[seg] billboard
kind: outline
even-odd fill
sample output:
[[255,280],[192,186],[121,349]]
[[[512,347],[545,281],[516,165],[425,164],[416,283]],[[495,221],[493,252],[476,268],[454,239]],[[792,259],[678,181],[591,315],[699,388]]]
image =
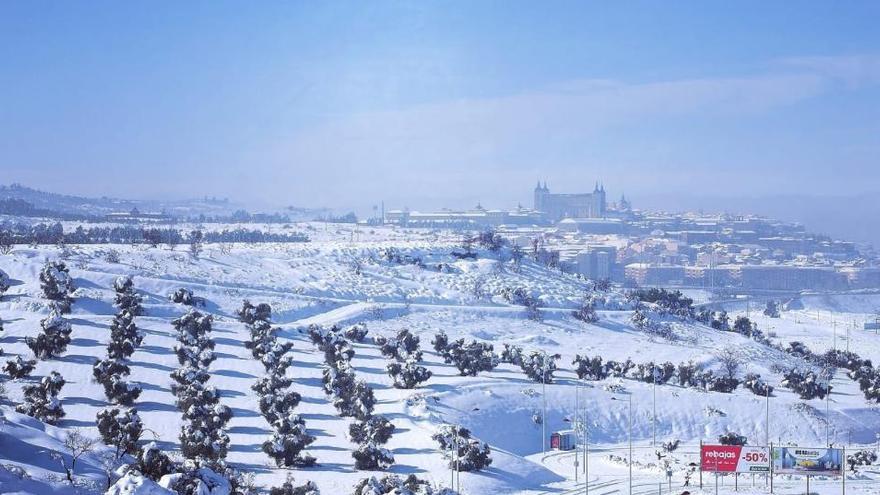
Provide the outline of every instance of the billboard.
[[770,472],[770,455],[769,448],[765,447],[739,446],[735,445],[701,445],[701,471],[728,473],[753,473]]
[[782,447],[773,447],[772,452],[773,472],[779,474],[814,475],[837,476],[842,474],[843,462],[843,454],[841,449],[820,448]]

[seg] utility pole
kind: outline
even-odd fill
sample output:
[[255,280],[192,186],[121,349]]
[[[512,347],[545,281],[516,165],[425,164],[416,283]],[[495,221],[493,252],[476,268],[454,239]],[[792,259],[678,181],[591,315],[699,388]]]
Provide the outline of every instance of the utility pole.
[[[627,396],[628,402],[628,451],[629,449],[628,469],[629,489],[628,494],[632,495],[632,472],[633,454],[632,431],[632,395],[630,392]],[[620,401],[617,397],[612,397],[611,400]]]
[[588,462],[589,450],[589,435],[587,419],[587,410],[586,399],[585,397],[584,409],[583,413],[584,423],[584,439],[585,439],[583,460],[584,464],[585,493],[585,495],[589,495],[589,466]]
[[835,352],[837,349],[836,344],[837,340],[836,333],[836,322],[833,318],[833,316],[832,316],[833,336],[833,348]]
[[[580,437],[580,433],[579,429],[583,429],[579,419],[579,394],[580,382],[576,380],[576,392],[575,397],[576,401],[575,408],[575,413],[573,419],[573,425],[575,429],[576,439]],[[576,441],[575,447],[574,460],[575,483],[577,484],[579,467],[578,464],[578,446]]]
[[633,456],[632,433],[632,395],[631,392],[628,396],[628,432],[629,454],[629,489],[628,494],[632,495],[632,472]]
[[658,370],[655,364],[652,369],[652,405],[653,409],[652,418],[652,446],[656,447],[656,390],[657,376]]
[[826,429],[826,446],[830,447],[830,422],[829,411],[830,391],[826,391],[826,408],[825,413]]
[[450,488],[453,489],[455,488],[455,470],[454,468],[457,464],[457,456],[458,452],[457,439],[457,429],[455,425],[453,425],[453,444],[452,446],[453,450],[452,454],[451,471],[451,483]]
[[766,428],[765,445],[770,445],[769,437],[770,439],[770,400],[769,402],[770,394],[770,388],[769,384],[765,384],[766,408]]
[[[846,349],[847,353],[849,353],[850,341],[850,328],[849,325],[846,329]],[[852,327],[855,328],[855,319],[853,319],[852,323]]]
[[542,351],[542,399],[543,403],[542,418],[542,461],[546,454],[546,410],[547,406],[546,401],[546,378],[547,358],[546,351]]

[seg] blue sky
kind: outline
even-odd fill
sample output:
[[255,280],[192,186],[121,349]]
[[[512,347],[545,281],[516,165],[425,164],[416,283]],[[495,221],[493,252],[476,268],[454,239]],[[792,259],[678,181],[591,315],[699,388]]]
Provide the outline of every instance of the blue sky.
[[880,191],[880,2],[469,2],[5,2],[0,5],[0,179],[61,192],[132,197],[226,196],[262,204],[366,208],[384,199],[388,207],[464,206],[478,202],[502,208],[529,202],[535,179],[546,179],[554,191],[578,191],[601,179],[613,197],[624,191],[636,200],[667,195],[755,196],[793,194],[845,196]]

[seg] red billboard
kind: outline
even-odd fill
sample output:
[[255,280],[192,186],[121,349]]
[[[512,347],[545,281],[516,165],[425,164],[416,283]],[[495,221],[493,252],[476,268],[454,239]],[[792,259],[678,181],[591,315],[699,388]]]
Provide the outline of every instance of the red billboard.
[[764,447],[715,445],[703,445],[701,451],[701,470],[711,472],[734,473],[744,473],[769,472],[770,461],[769,448]]

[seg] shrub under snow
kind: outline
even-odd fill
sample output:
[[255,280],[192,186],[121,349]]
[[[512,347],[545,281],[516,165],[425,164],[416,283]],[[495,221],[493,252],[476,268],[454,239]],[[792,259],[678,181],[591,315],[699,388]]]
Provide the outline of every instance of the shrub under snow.
[[35,337],[27,337],[25,341],[27,345],[38,359],[49,359],[57,357],[66,352],[67,347],[71,340],[70,334],[72,330],[70,322],[61,316],[59,312],[53,308],[47,317],[41,320],[41,332]]
[[43,377],[39,383],[27,385],[23,387],[24,402],[16,406],[17,412],[31,416],[46,423],[53,425],[66,415],[57,396],[66,381],[58,372],[53,371],[47,376]]
[[295,485],[292,477],[289,474],[287,480],[279,487],[272,487],[269,491],[269,495],[320,495],[320,491],[315,483],[311,481],[307,481],[304,485]]
[[455,491],[446,488],[434,489],[429,482],[420,479],[413,475],[403,478],[396,475],[387,475],[380,478],[372,477],[363,479],[355,485],[352,495],[459,495]]
[[56,307],[60,313],[69,313],[72,300],[71,295],[75,289],[73,282],[65,263],[58,261],[47,261],[42,268],[39,276],[41,289],[45,298],[54,302]]
[[36,366],[36,360],[25,360],[20,356],[16,356],[15,360],[8,360],[2,369],[13,379],[19,379],[28,377]]
[[316,461],[314,457],[302,453],[305,448],[315,441],[315,437],[308,434],[304,422],[299,415],[291,413],[287,416],[281,417],[272,423],[274,431],[268,440],[263,443],[262,450],[275,461],[276,465],[280,467],[305,467],[314,465]]
[[134,455],[138,453],[138,442],[143,431],[143,424],[136,409],[105,408],[97,413],[97,425],[99,433],[104,443],[115,448],[117,458],[126,453]]
[[472,437],[469,430],[457,425],[445,424],[440,426],[437,432],[431,438],[439,443],[444,456],[448,461],[450,469],[461,471],[478,471],[490,465],[492,461],[490,456],[491,452],[488,444]]

